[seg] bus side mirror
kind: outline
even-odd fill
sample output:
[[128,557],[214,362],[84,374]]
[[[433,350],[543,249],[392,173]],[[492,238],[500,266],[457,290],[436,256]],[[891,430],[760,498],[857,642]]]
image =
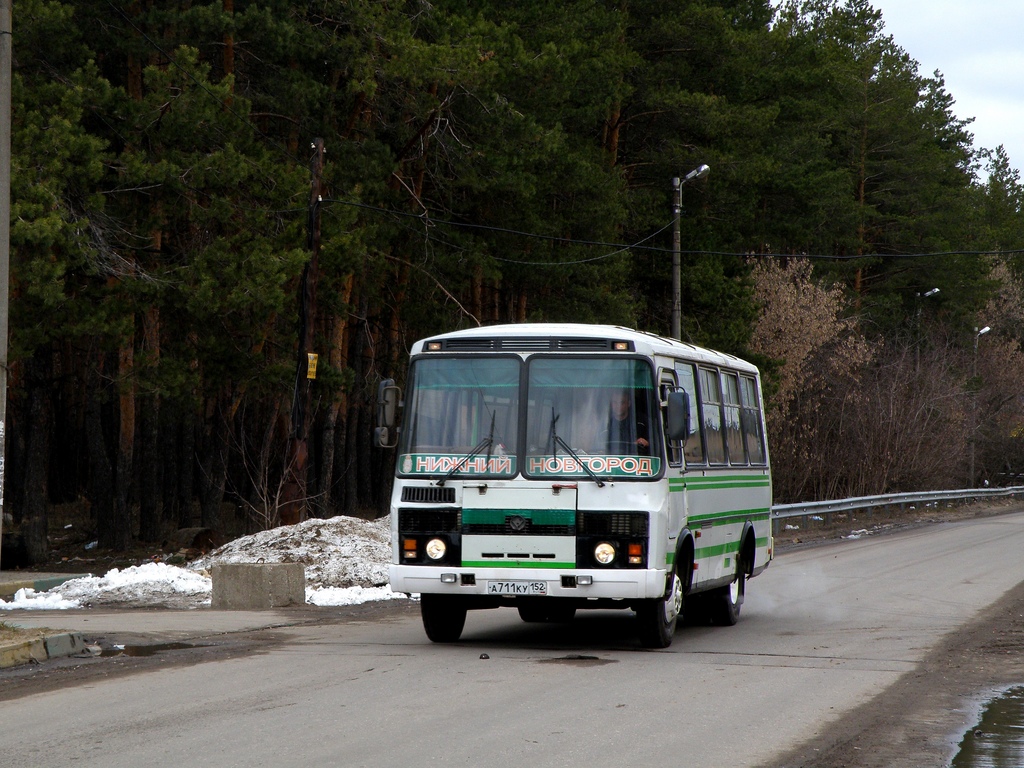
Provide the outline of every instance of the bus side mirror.
[[667,410],[666,429],[668,440],[684,440],[689,436],[690,410],[689,396],[684,392],[676,391],[669,393],[667,401]]
[[395,426],[397,410],[400,397],[400,388],[396,386],[393,379],[386,379],[379,384],[377,399],[377,425],[374,431],[374,443],[375,447],[390,448],[397,446],[397,441],[392,442],[392,432]]

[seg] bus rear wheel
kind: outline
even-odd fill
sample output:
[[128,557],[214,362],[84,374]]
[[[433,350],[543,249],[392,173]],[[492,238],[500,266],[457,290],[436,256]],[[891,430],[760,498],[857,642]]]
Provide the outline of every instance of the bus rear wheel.
[[740,611],[745,595],[745,585],[746,575],[745,570],[741,565],[733,582],[728,586],[716,591],[711,598],[712,621],[717,625],[732,626],[736,624],[740,615]]
[[433,642],[441,643],[454,642],[460,639],[466,621],[467,609],[464,603],[457,597],[447,595],[429,594],[421,594],[421,615],[423,626],[428,638]]
[[666,648],[671,645],[679,617],[683,614],[684,599],[683,586],[674,569],[669,577],[665,597],[645,600],[637,607],[636,614],[641,645],[648,648]]

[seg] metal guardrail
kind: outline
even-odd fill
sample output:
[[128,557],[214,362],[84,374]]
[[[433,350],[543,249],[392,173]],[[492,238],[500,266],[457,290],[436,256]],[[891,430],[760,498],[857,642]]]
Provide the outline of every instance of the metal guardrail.
[[776,505],[772,506],[771,515],[773,520],[814,515],[819,515],[878,507],[888,506],[981,498],[1014,496],[1024,493],[1024,486],[985,488],[889,494],[875,496],[855,497],[838,500]]

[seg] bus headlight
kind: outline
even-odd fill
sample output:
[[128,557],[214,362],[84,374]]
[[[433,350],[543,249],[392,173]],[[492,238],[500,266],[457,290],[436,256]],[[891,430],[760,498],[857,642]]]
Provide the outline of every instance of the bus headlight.
[[594,548],[594,557],[597,562],[603,565],[607,565],[613,562],[616,555],[616,551],[614,546],[607,542],[601,542]]
[[438,538],[431,539],[426,545],[425,550],[428,557],[432,560],[440,560],[445,556],[447,547],[444,541]]

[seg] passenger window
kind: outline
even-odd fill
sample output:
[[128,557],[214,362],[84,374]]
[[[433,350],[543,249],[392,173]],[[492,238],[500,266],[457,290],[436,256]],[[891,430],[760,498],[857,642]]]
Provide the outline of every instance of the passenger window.
[[744,438],[741,427],[741,417],[739,382],[739,377],[736,373],[722,372],[723,398],[724,434],[730,463],[734,465],[747,465],[744,447]]
[[706,442],[706,456],[709,464],[726,464],[725,437],[723,427],[721,391],[718,370],[699,368],[701,403],[701,422]]
[[689,403],[690,419],[687,439],[683,445],[683,453],[686,463],[699,465],[705,463],[704,452],[702,440],[700,414],[694,366],[692,364],[676,363],[675,369],[680,389],[687,396]]
[[742,404],[741,422],[747,453],[751,464],[765,464],[765,459],[763,422],[757,391],[756,381],[751,377],[743,376],[741,380]]

